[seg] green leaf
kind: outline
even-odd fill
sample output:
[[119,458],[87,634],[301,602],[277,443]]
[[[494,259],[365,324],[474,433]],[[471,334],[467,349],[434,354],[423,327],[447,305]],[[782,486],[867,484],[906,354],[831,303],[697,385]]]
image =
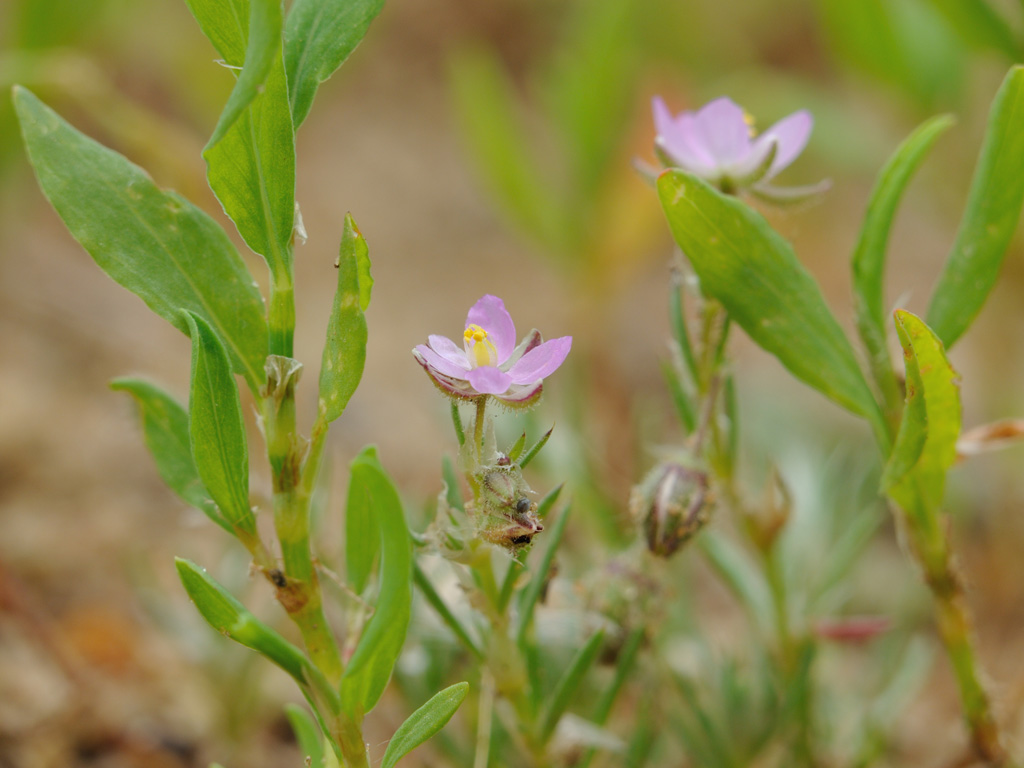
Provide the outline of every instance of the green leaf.
[[485,181],[512,220],[540,242],[556,250],[567,248],[568,236],[563,227],[560,209],[564,208],[531,151],[531,144],[516,102],[517,98],[509,77],[493,53],[483,49],[466,49],[453,58],[450,70],[456,114],[468,148]]
[[282,58],[279,47],[262,90],[217,143],[208,145],[203,154],[207,164],[207,179],[227,215],[234,221],[239,233],[252,250],[264,257],[277,282],[291,284],[292,241],[295,209],[295,143],[288,102],[288,93]]
[[455,615],[437,592],[427,575],[423,572],[418,563],[414,561],[413,566],[413,574],[414,582],[420,589],[426,599],[437,612],[442,620],[473,655],[480,661],[485,660],[485,656],[478,644],[472,637],[469,631]]
[[255,518],[249,503],[248,456],[243,417],[238,390],[223,345],[205,320],[190,312],[184,311],[192,340],[191,382],[189,405],[189,430],[192,454],[200,477],[227,521],[239,531],[252,535],[256,532]]
[[14,100],[28,152],[41,188],[74,237],[114,280],[140,297],[153,310],[185,333],[189,328],[179,310],[183,307],[206,319],[227,345],[235,372],[243,375],[254,392],[261,386],[267,349],[267,331],[263,301],[252,277],[225,233],[211,218],[175,193],[159,190],[143,170],[74,129],[28,91],[19,87],[14,90]]
[[116,391],[126,391],[134,397],[139,407],[145,441],[155,461],[158,471],[166,484],[186,503],[202,511],[215,523],[233,534],[233,529],[220,513],[201,480],[191,452],[188,413],[174,398],[152,383],[135,378],[120,378],[111,382],[110,387]]
[[904,351],[907,379],[907,400],[903,418],[893,451],[882,477],[882,487],[905,511],[930,530],[936,528],[935,516],[939,510],[944,493],[946,473],[955,461],[957,440],[961,424],[961,409],[959,393],[959,377],[946,358],[942,343],[935,333],[919,318],[908,312],[899,309],[895,314],[897,333]]
[[368,334],[364,312],[369,303],[372,280],[369,275],[369,259],[367,245],[350,214],[346,214],[339,254],[337,287],[326,336],[319,383],[319,416],[329,423],[340,416],[358,386],[364,369]]
[[604,631],[599,629],[577,653],[564,672],[555,689],[543,714],[541,724],[541,741],[546,742],[552,736],[559,721],[568,707],[584,677],[596,659],[604,643]]
[[362,715],[372,710],[386,686],[405,639],[410,615],[412,584],[412,558],[411,539],[397,491],[377,459],[375,449],[367,448],[354,459],[351,466],[352,479],[366,488],[377,519],[381,535],[380,590],[374,613],[364,629],[341,681],[342,706],[352,715]]
[[[520,649],[525,648],[528,629],[532,622],[534,610],[548,580],[555,554],[563,536],[571,508],[567,506],[555,522],[549,534],[547,534],[548,544],[537,570],[529,584],[522,594],[519,604],[519,614],[516,635],[516,642]],[[555,490],[560,491],[561,486]]]
[[244,65],[208,143],[209,147],[219,142],[243,112],[256,97],[267,78],[275,57],[281,50],[281,38],[283,26],[281,0],[249,0],[248,37]]
[[703,181],[679,170],[665,171],[658,179],[658,191],[675,239],[695,269],[704,292],[722,303],[734,319],[758,345],[773,354],[798,378],[851,411],[865,417],[879,433],[886,430],[879,409],[860,370],[851,345],[823,299],[818,285],[796,258],[790,245],[758,214],[738,200],[721,194]]
[[256,618],[233,596],[209,576],[205,569],[183,558],[176,558],[175,563],[181,580],[188,594],[205,620],[218,632],[263,655],[290,675],[303,686],[307,686],[306,671],[309,664],[302,652]]
[[435,734],[450,720],[465,698],[469,689],[468,682],[461,682],[445,689],[436,694],[427,702],[413,713],[397,730],[390,741],[381,764],[381,768],[392,768],[404,756]]
[[320,729],[306,709],[295,704],[288,703],[284,706],[286,716],[294,734],[302,755],[309,761],[305,764],[313,768],[322,768],[324,752]]
[[291,101],[291,111],[296,129],[303,122],[309,111],[319,85],[330,77],[344,62],[364,37],[370,24],[382,9],[385,0],[294,0],[285,25],[285,55]]
[[224,59],[228,66],[239,68],[244,64],[248,39],[250,9],[248,0],[185,0],[203,32]]
[[[366,473],[357,474],[353,472],[350,478],[345,515],[345,560],[349,586],[357,593],[362,593],[366,587],[381,548],[381,535],[374,508]],[[376,459],[376,451],[373,447],[366,449],[366,454]]]
[[960,224],[954,245],[931,299],[927,314],[927,323],[949,349],[963,333],[980,310],[995,283],[1009,244],[1017,225],[1024,196],[1024,173],[1019,172],[1024,165],[1024,66],[1011,68],[994,100],[989,116],[988,126],[974,174],[965,212]]
[[893,372],[886,339],[887,317],[884,294],[884,276],[887,245],[893,220],[905,189],[916,170],[937,138],[954,123],[950,116],[938,116],[923,123],[901,144],[880,173],[870,198],[857,245],[852,256],[853,283],[857,327],[868,356],[876,382],[887,398],[898,398],[898,386]]
[[930,4],[945,17],[950,26],[967,43],[982,49],[994,49],[1013,61],[1020,60],[1022,53],[1021,48],[1012,29],[1002,17],[996,12],[986,0],[929,0]]

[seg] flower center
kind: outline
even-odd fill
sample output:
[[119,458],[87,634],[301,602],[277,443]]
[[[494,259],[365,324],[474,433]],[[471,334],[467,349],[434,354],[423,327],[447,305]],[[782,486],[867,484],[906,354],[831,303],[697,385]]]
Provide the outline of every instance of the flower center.
[[464,332],[464,343],[467,355],[474,367],[497,366],[497,351],[493,343],[489,340],[487,331],[472,323]]

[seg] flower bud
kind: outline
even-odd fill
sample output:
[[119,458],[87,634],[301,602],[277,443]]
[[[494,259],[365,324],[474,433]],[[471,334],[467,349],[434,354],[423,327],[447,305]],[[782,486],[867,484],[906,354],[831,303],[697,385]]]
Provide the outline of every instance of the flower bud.
[[707,476],[704,472],[684,466],[675,462],[664,462],[653,469],[639,485],[635,486],[631,495],[630,506],[634,518],[640,523],[650,551],[658,556],[669,557],[691,538],[708,522],[713,506],[713,497],[709,490]]
[[477,477],[480,488],[477,507],[475,511],[478,535],[485,540],[504,547],[514,555],[530,545],[534,536],[543,530],[543,526],[536,514],[536,504],[530,501],[528,496],[532,491],[523,478],[521,469],[515,464],[502,464],[484,467]]

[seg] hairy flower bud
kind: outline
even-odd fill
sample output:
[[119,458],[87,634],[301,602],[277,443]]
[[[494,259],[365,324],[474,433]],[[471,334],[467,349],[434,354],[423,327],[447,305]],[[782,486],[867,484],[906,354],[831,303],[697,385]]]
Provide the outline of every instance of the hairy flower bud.
[[708,481],[705,473],[674,462],[665,462],[655,467],[632,492],[630,503],[631,512],[642,528],[649,550],[660,557],[669,557],[698,532],[708,522],[713,505],[713,499],[708,487]]
[[534,536],[543,530],[543,526],[536,514],[536,504],[530,501],[528,496],[532,491],[523,478],[521,469],[515,464],[502,464],[485,467],[477,476],[480,489],[476,514],[478,534],[485,540],[504,547],[515,555],[531,544]]

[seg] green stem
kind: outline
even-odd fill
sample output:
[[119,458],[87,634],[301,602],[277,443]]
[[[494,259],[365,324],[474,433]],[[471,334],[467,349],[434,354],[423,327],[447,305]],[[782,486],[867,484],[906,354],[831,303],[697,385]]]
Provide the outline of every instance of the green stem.
[[293,341],[295,322],[295,310],[293,280],[290,275],[274,275],[271,280],[268,316],[268,322],[270,353],[290,357],[293,353]]
[[474,449],[479,467],[483,465],[483,447],[485,414],[488,397],[485,395],[476,400],[476,410],[474,426]]

